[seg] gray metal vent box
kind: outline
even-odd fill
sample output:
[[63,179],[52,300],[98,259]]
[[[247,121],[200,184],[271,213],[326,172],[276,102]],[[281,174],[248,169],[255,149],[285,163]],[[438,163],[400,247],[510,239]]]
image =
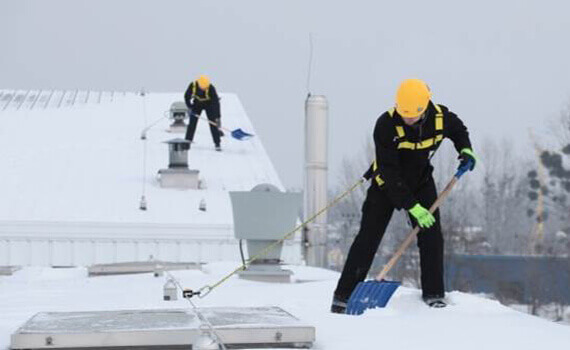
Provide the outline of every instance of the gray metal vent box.
[[184,121],[189,112],[185,102],[178,101],[172,103],[169,112],[169,117],[173,122],[170,126],[169,131],[173,133],[185,133],[187,126]]
[[[276,186],[269,184],[256,185],[251,191],[231,191],[230,195],[232,203],[235,235],[237,239],[246,239],[249,257],[257,256],[269,245],[282,238],[296,226],[302,203],[302,193],[283,193]],[[283,270],[279,267],[283,243],[277,245],[253,263],[247,270],[240,272],[240,277],[249,279],[279,282],[289,282],[291,271]]]
[[190,147],[190,141],[180,138],[176,138],[165,142],[169,147],[169,164],[167,169],[160,169],[158,172],[158,179],[161,187],[166,188],[193,189],[198,189],[199,181],[199,171],[197,170],[188,168],[188,151]]

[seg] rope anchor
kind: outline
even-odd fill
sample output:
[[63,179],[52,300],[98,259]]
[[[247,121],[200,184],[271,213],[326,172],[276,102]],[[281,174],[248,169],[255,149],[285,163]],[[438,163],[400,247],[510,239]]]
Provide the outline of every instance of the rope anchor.
[[206,296],[211,292],[213,288],[210,286],[205,286],[196,291],[191,290],[193,289],[183,289],[182,292],[183,298],[187,299],[191,299],[192,297],[197,296],[200,298],[204,298]]

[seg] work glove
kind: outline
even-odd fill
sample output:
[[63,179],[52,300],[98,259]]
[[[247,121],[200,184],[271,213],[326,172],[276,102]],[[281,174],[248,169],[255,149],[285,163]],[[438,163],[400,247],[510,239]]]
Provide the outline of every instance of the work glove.
[[476,160],[477,160],[471,148],[466,148],[462,149],[458,158],[460,161],[458,168],[459,169],[463,170],[463,172],[468,171],[466,170],[472,171],[474,168],[476,164]]
[[189,110],[189,114],[192,114],[192,111],[194,107],[194,98],[190,98],[190,99],[187,104],[188,110]]
[[410,214],[414,217],[421,229],[422,228],[428,228],[432,226],[435,222],[436,220],[434,216],[428,210],[418,203],[415,206],[408,210]]

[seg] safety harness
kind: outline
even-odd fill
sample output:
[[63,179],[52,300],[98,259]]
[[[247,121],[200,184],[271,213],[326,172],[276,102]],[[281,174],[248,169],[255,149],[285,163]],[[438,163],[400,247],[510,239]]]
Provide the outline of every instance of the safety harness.
[[205,91],[205,96],[203,97],[199,97],[201,96],[197,95],[197,88],[198,82],[196,81],[191,85],[193,85],[192,92],[192,98],[193,98],[201,102],[204,102],[210,100],[209,93],[209,86]]
[[[419,142],[413,142],[407,141],[403,125],[396,125],[395,127],[397,134],[397,143],[398,141],[397,149],[418,150],[424,150],[434,146],[432,154],[431,153],[430,160],[435,151],[443,139],[443,112],[440,106],[436,104],[433,104],[436,110],[435,121],[435,133],[434,137],[422,140]],[[379,186],[382,186],[385,182],[378,174],[375,179]],[[372,167],[373,173],[377,173],[378,167],[377,160],[375,159]],[[388,112],[390,117],[394,118],[395,109],[391,108]]]

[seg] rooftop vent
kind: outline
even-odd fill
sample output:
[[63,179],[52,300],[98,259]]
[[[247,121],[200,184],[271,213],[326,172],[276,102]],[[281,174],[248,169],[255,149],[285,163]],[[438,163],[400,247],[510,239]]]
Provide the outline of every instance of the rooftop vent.
[[175,133],[186,133],[187,124],[185,123],[185,119],[188,114],[188,109],[185,102],[172,102],[169,112],[170,119],[173,121],[169,128],[168,132]]
[[232,203],[235,235],[237,239],[246,239],[249,258],[264,254],[257,259],[245,270],[239,273],[240,278],[252,280],[272,282],[290,282],[291,271],[281,269],[280,264],[281,253],[283,242],[277,245],[269,251],[265,252],[266,247],[283,238],[285,234],[294,228],[301,208],[302,197],[300,193],[283,193],[276,186],[269,184],[261,184],[256,186],[251,191],[229,192]]
[[158,176],[161,187],[166,188],[193,189],[198,189],[199,179],[199,172],[200,171],[188,168],[188,151],[190,147],[190,141],[181,138],[177,138],[165,142],[169,147],[169,164],[167,169],[162,169],[158,171]]

